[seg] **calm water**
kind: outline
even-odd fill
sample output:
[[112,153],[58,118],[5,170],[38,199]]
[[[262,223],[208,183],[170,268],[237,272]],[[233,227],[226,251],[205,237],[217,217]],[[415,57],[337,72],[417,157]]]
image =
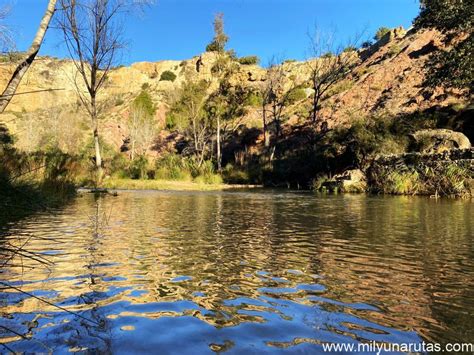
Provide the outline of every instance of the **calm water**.
[[[187,193],[142,191],[97,198],[88,193],[54,213],[40,214],[3,227],[3,240],[37,253],[54,263],[46,267],[33,260],[16,258],[0,270],[0,280],[31,294],[27,295],[10,288],[0,290],[0,341],[15,351],[45,352],[92,351],[123,353],[181,353],[194,354],[218,352],[240,353],[321,352],[321,343],[370,341],[387,342],[474,342],[474,204],[468,201],[434,200],[413,197],[319,196],[309,193],[263,192]],[[58,309],[33,296],[62,307]]]

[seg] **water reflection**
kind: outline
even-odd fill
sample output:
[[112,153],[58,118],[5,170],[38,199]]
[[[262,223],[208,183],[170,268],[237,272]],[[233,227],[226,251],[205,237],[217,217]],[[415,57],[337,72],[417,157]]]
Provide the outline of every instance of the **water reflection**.
[[360,341],[407,342],[434,341],[439,342],[470,341],[474,340],[474,285],[473,208],[471,202],[414,198],[392,198],[353,196],[320,197],[307,193],[213,193],[123,192],[117,197],[97,197],[85,195],[69,206],[50,214],[36,216],[10,226],[6,240],[19,245],[32,234],[28,247],[55,262],[49,269],[39,266],[32,260],[15,260],[14,266],[1,270],[0,279],[84,317],[79,317],[11,289],[2,289],[0,309],[0,336],[9,348],[18,351],[109,351],[121,353],[160,351],[197,353],[227,350],[231,352],[308,351],[320,350],[323,342],[355,342]]

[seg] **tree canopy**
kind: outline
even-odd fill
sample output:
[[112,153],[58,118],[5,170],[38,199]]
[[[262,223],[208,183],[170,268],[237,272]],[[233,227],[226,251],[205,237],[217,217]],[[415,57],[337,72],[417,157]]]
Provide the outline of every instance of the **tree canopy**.
[[424,28],[435,28],[446,34],[445,41],[451,48],[450,50],[437,52],[431,58],[428,70],[428,75],[426,83],[431,86],[442,85],[446,87],[468,88],[471,92],[474,85],[474,56],[473,23],[474,19],[473,12],[473,0],[421,0],[421,9],[420,14],[415,20],[415,27],[419,29]]
[[229,38],[224,31],[224,17],[223,13],[217,13],[215,17],[213,25],[214,25],[214,37],[212,41],[207,45],[206,50],[208,53],[213,51],[221,53],[225,51],[225,48]]

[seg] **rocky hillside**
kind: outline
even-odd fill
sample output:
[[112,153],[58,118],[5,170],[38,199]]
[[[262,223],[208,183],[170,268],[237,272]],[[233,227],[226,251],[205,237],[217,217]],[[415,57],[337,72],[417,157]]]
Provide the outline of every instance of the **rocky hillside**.
[[[428,109],[435,106],[444,107],[454,104],[464,105],[469,100],[459,91],[432,90],[423,87],[424,67],[429,54],[441,47],[441,35],[434,30],[420,32],[408,31],[399,28],[393,30],[369,48],[358,50],[358,66],[351,76],[336,85],[332,91],[332,96],[323,101],[322,117],[332,126],[377,113],[394,115],[411,113]],[[216,60],[216,54],[205,53],[189,60],[181,61],[142,62],[114,69],[110,74],[109,79],[100,99],[105,108],[101,123],[105,138],[112,146],[120,147],[127,136],[126,122],[130,102],[146,87],[157,106],[157,120],[164,126],[168,100],[188,77],[194,80],[205,79],[217,85],[211,70]],[[54,113],[70,116],[74,114],[86,125],[87,119],[79,106],[74,84],[75,68],[71,61],[45,57],[37,59],[24,79],[15,97],[0,121],[6,122],[12,132],[18,136],[24,135],[25,120],[34,120]],[[235,83],[256,87],[264,81],[266,70],[256,65],[238,65],[238,69],[231,79]],[[308,62],[288,62],[284,64],[285,76],[305,85],[309,77]],[[301,108],[306,104],[303,99],[288,110],[289,125],[302,122]],[[0,85],[4,86],[7,82],[15,64],[4,60],[0,65]],[[259,125],[259,108],[252,108],[249,113],[248,122]],[[177,76],[174,81],[161,80],[161,74],[169,70]],[[309,99],[312,91],[308,87],[305,91]]]

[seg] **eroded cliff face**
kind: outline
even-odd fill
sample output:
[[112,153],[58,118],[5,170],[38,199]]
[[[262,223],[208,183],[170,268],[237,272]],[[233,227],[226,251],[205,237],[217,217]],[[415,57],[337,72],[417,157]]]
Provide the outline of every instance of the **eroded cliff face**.
[[[408,31],[399,28],[392,31],[371,47],[358,52],[357,67],[349,77],[335,87],[334,94],[322,103],[321,117],[332,126],[377,113],[393,115],[422,111],[435,106],[447,106],[451,104],[467,102],[466,94],[458,90],[430,89],[423,87],[425,66],[430,54],[443,47],[440,33],[434,30],[418,32]],[[211,72],[217,58],[216,53],[204,53],[191,59],[183,61],[142,62],[113,70],[99,99],[104,106],[101,122],[101,130],[107,142],[116,147],[120,147],[128,135],[126,122],[130,103],[145,86],[150,93],[157,107],[156,119],[163,127],[170,96],[177,91],[185,80],[207,80],[217,87],[217,79]],[[68,60],[40,57],[34,63],[21,84],[15,97],[0,121],[6,122],[12,132],[21,135],[20,123],[26,114],[30,121],[60,111],[64,114],[81,116],[87,126],[87,118],[79,102],[74,81],[76,74],[74,64]],[[291,62],[283,64],[288,83],[292,81],[303,84],[309,99],[298,102],[287,110],[288,124],[301,123],[305,118],[301,108],[309,103],[311,92],[309,78],[310,62]],[[256,65],[241,65],[236,63],[237,69],[231,79],[232,83],[256,88],[265,81],[266,70]],[[4,61],[0,66],[0,87],[6,84],[14,68],[14,63]],[[161,74],[166,71],[172,71],[177,77],[173,82],[160,80]],[[257,107],[248,112],[248,120],[257,123],[260,113]]]

